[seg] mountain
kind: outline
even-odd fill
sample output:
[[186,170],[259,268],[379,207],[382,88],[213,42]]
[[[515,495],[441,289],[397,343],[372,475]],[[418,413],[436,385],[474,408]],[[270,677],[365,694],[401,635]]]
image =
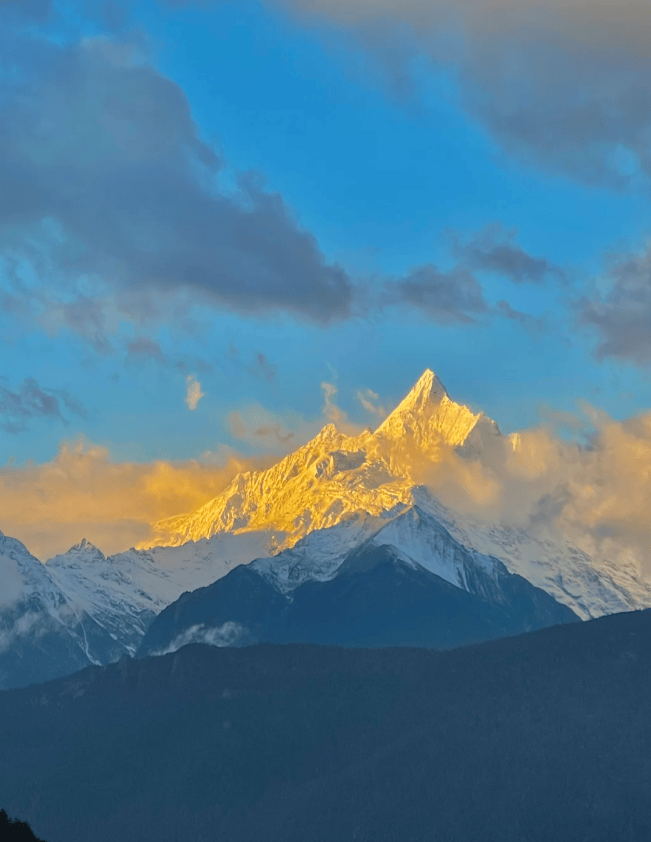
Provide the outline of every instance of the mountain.
[[[360,546],[350,551],[331,574],[321,579],[301,576],[302,569],[289,563],[294,576],[288,576],[284,555],[296,560],[296,550],[288,550],[278,556],[236,568],[210,586],[185,594],[155,617],[140,646],[140,656],[173,651],[190,642],[210,642],[216,645],[243,645],[258,642],[337,644],[347,646],[416,646],[450,648],[577,620],[575,613],[520,576],[510,574],[499,560],[471,552],[454,540],[434,518],[414,507],[399,515]],[[397,539],[397,545],[382,542],[391,538]]]
[[253,530],[273,531],[278,550],[291,546],[311,531],[328,527],[340,522],[345,516],[361,512],[378,515],[398,504],[410,503],[414,470],[422,460],[436,461],[442,445],[457,446],[472,445],[487,428],[495,435],[500,435],[496,424],[482,415],[473,414],[467,407],[452,402],[439,379],[428,369],[407,396],[374,433],[368,430],[356,437],[344,435],[332,424],[327,424],[314,439],[267,470],[240,473],[219,496],[188,515],[169,518],[156,524],[156,544],[175,545],[225,532],[241,533]]
[[35,833],[51,842],[105,842],[122,838],[140,842],[227,839],[231,842],[329,842],[340,840],[379,842],[445,840],[449,842],[550,842],[640,842],[651,837],[650,762],[651,726],[647,702],[651,694],[651,611],[621,614],[450,651],[414,649],[345,649],[298,645],[221,648],[193,645],[166,656],[95,667],[42,686],[0,693],[0,791],[6,812],[29,821]]
[[[436,470],[444,452],[451,450],[461,458],[482,460],[482,453],[517,448],[518,436],[503,437],[494,421],[451,400],[443,385],[433,372],[428,369],[401,403],[374,432],[367,430],[355,438],[342,434],[330,423],[315,438],[268,470],[240,473],[219,496],[187,515],[167,519],[156,524],[157,542],[173,546],[225,534],[241,536],[254,532],[265,534],[276,561],[271,566],[285,566],[283,551],[296,547],[317,530],[328,530],[320,541],[321,548],[331,543],[333,550],[326,549],[328,576],[345,555],[336,548],[342,534],[348,550],[361,543],[395,514],[415,506],[431,514],[456,541],[472,551],[500,559],[509,572],[523,577],[584,618],[651,606],[651,587],[632,566],[590,556],[562,536],[544,537],[497,523],[487,523],[445,507],[426,487],[427,473]],[[322,578],[321,549],[302,567],[305,578]],[[397,537],[388,542],[402,547]]]
[[0,689],[21,686],[68,674],[90,664],[105,663],[118,658],[126,650],[86,612],[69,599],[45,565],[32,556],[21,542],[0,533]]
[[[651,586],[627,565],[589,556],[560,535],[553,539],[495,523],[486,523],[444,507],[423,482],[450,452],[470,462],[517,447],[517,436],[503,437],[494,421],[451,400],[440,380],[429,369],[376,431],[366,430],[358,436],[345,436],[329,423],[314,439],[267,470],[238,474],[220,496],[190,513],[157,524],[158,541],[168,546],[133,549],[107,558],[86,542],[47,562],[47,568],[68,600],[113,636],[125,652],[135,653],[154,618],[183,594],[211,584],[239,565],[255,560],[254,569],[283,594],[289,594],[304,582],[331,580],[348,555],[372,539],[377,546],[385,544],[456,587],[471,593],[469,585],[451,560],[459,546],[472,558],[498,559],[508,573],[523,578],[583,619],[651,606]],[[234,629],[214,640],[234,639]]]
[[159,612],[185,592],[211,583],[239,564],[250,561],[257,554],[269,548],[268,538],[263,534],[249,533],[243,536],[221,535],[176,547],[161,547],[142,552],[134,549],[107,557],[86,539],[65,553],[47,561],[46,569],[72,603],[85,612],[119,641],[125,652],[135,653],[149,624]]

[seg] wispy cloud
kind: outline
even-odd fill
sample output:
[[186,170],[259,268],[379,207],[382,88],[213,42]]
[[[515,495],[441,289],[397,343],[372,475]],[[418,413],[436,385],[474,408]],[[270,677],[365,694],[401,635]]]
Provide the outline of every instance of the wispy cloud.
[[651,359],[651,241],[638,252],[611,254],[607,259],[607,266],[603,276],[598,279],[597,289],[591,294],[585,295],[574,302],[574,309],[580,323],[594,329],[598,338],[596,354],[599,359],[610,357],[632,361],[639,365],[646,365]]
[[450,234],[453,251],[457,257],[474,270],[498,274],[518,284],[529,283],[540,284],[550,278],[559,281],[565,281],[565,273],[561,268],[546,258],[533,256],[523,249],[516,241],[517,231],[506,231],[499,225],[494,225],[465,240],[455,233]]
[[364,409],[378,420],[381,421],[387,416],[388,412],[385,407],[378,403],[379,399],[379,395],[370,389],[365,389],[357,390],[356,397]]
[[319,422],[311,423],[295,414],[283,418],[259,405],[252,405],[238,411],[230,412],[227,421],[232,436],[237,440],[245,443],[254,449],[282,456],[306,441],[317,432]]
[[255,364],[251,371],[254,376],[261,376],[268,382],[272,381],[276,378],[277,370],[277,366],[269,362],[269,361],[264,353],[258,352],[255,359]]
[[165,649],[157,650],[154,655],[159,656],[175,652],[182,647],[194,643],[203,644],[218,647],[229,647],[246,645],[255,642],[256,638],[246,627],[239,623],[232,621],[228,621],[220,626],[212,627],[201,624],[193,625],[175,637]]
[[53,389],[42,387],[34,378],[27,378],[18,386],[12,389],[5,385],[5,378],[0,378],[0,428],[9,433],[18,433],[26,430],[30,420],[44,418],[57,420],[66,425],[68,420],[63,413],[63,409],[82,418],[87,417],[86,409],[64,389]]
[[199,402],[205,395],[201,390],[201,385],[194,375],[188,375],[186,379],[187,391],[185,401],[187,404],[190,411],[196,410]]
[[546,318],[542,317],[537,317],[514,308],[506,301],[501,300],[497,302],[496,309],[497,313],[503,317],[518,324],[525,330],[531,334],[542,334],[548,326],[548,322]]
[[128,343],[127,349],[127,359],[132,361],[139,360],[153,359],[162,365],[166,365],[167,361],[159,343],[148,337],[139,337]]

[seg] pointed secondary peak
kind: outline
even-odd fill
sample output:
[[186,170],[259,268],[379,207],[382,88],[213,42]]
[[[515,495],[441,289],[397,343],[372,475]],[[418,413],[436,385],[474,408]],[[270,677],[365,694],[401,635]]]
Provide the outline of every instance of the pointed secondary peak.
[[72,546],[68,552],[71,553],[81,551],[88,553],[98,553],[103,556],[103,553],[96,546],[86,539],[82,537],[82,540],[77,544]]
[[324,426],[316,436],[317,439],[322,439],[331,438],[340,434],[333,422],[330,422]]

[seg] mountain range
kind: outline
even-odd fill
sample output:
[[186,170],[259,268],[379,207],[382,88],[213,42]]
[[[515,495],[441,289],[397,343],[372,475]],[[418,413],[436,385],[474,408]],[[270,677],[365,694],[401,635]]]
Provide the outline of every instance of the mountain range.
[[502,436],[495,421],[452,401],[438,378],[428,369],[394,411],[375,430],[348,437],[329,423],[315,438],[267,470],[239,473],[219,496],[191,512],[154,525],[155,546],[133,549],[107,557],[86,540],[42,565],[20,542],[3,536],[0,545],[0,688],[18,686],[68,673],[88,664],[105,664],[127,654],[167,651],[194,640],[229,646],[261,641],[450,647],[566,622],[651,606],[651,587],[632,567],[591,556],[561,535],[543,535],[495,522],[488,523],[443,505],[428,481],[452,454],[468,466],[518,447],[518,436]]

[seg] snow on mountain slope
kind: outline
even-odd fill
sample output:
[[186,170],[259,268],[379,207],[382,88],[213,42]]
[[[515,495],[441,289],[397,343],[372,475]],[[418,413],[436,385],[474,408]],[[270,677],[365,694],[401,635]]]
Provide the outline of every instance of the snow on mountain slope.
[[651,584],[639,577],[634,567],[590,556],[562,537],[540,538],[524,531],[497,524],[488,524],[468,516],[461,517],[445,507],[424,487],[416,487],[413,492],[416,505],[433,515],[460,543],[482,554],[493,556],[501,560],[510,572],[519,574],[536,586],[546,591],[558,601],[568,606],[583,619],[614,613],[651,607]]
[[[255,560],[251,566],[283,593],[288,593],[309,579],[326,581],[333,577],[349,552],[366,541],[378,546],[391,545],[407,558],[458,587],[469,589],[465,573],[468,561],[490,576],[497,576],[497,562],[502,562],[508,572],[519,575],[546,592],[584,619],[651,606],[651,588],[630,570],[607,564],[596,565],[587,555],[568,543],[539,540],[523,532],[485,524],[467,519],[461,520],[421,486],[413,489],[411,505],[400,504],[378,517],[364,515],[350,516],[336,526],[312,532],[294,546],[274,556]],[[460,555],[459,544],[465,551]]]
[[385,463],[378,461],[369,462],[363,446],[373,434],[365,433],[355,439],[339,433],[333,425],[327,425],[316,438],[266,471],[246,472],[237,476],[221,495],[188,515],[167,519],[156,524],[157,542],[174,546],[225,532],[273,531],[278,549],[292,545],[312,530],[324,528],[339,522],[345,514],[363,511],[377,515],[408,498],[410,483],[406,480],[392,475]]
[[351,551],[368,540],[394,546],[400,553],[456,586],[467,589],[463,568],[469,558],[489,575],[495,559],[501,561],[509,573],[520,575],[583,618],[651,606],[651,587],[630,567],[591,557],[561,537],[543,538],[496,523],[484,523],[446,508],[420,483],[426,466],[434,466],[450,449],[476,460],[513,442],[502,437],[494,421],[452,401],[437,376],[427,370],[402,402],[374,432],[367,430],[357,437],[342,434],[330,423],[312,440],[267,470],[238,474],[221,495],[192,512],[156,524],[157,547],[134,549],[108,558],[86,542],[48,562],[47,568],[71,604],[92,617],[129,652],[134,652],[150,620],[183,593],[211,584],[237,565],[255,560],[253,568],[283,593],[289,593],[308,579],[328,581]]
[[87,613],[131,654],[135,652],[148,625],[159,612],[183,593],[210,584],[236,566],[271,550],[270,536],[256,532],[240,536],[225,534],[177,547],[160,547],[145,551],[134,549],[108,557],[86,540],[48,561],[45,568],[67,597],[70,604]]
[[45,566],[32,555],[21,542],[0,533],[0,690],[60,676],[93,663],[104,663],[119,656],[123,649],[105,633],[85,611],[71,601]]
[[[287,590],[309,577],[319,578],[330,576],[343,556],[337,546],[341,532],[349,549],[354,540],[362,541],[376,528],[380,530],[392,513],[416,505],[439,521],[457,541],[477,553],[502,560],[510,572],[521,575],[585,617],[651,606],[651,586],[639,578],[634,568],[590,557],[561,536],[544,539],[499,524],[485,523],[450,511],[418,483],[423,466],[439,462],[441,449],[453,447],[462,455],[478,458],[491,444],[515,440],[503,438],[494,421],[452,401],[440,380],[428,369],[406,397],[374,432],[368,430],[356,437],[344,436],[331,423],[313,440],[266,471],[240,473],[221,495],[188,515],[168,519],[155,525],[159,542],[173,545],[225,533],[240,537],[252,530],[267,530],[276,555],[273,564],[268,560],[256,562],[261,569],[278,571],[269,574],[281,589]],[[400,540],[412,541],[401,526]],[[309,537],[326,528],[323,536]],[[359,538],[352,538],[359,527]]]
[[59,555],[47,561],[46,568],[67,596],[71,603],[89,613],[114,639],[119,640],[129,652],[134,651],[149,622],[168,603],[178,597],[178,589],[164,570],[159,568],[148,554],[135,551],[125,552],[108,559],[88,541],[84,540],[64,554]]
[[356,513],[347,516],[337,524],[328,528],[312,531],[293,546],[273,556],[255,559],[250,566],[280,591],[286,595],[308,580],[326,581],[334,576],[339,567],[349,553],[373,535],[398,511],[403,511],[406,507],[399,503],[392,509],[375,516],[364,513]]
[[409,394],[373,434],[369,429],[356,438],[340,434],[333,424],[328,424],[314,439],[267,470],[239,474],[219,496],[188,515],[169,518],[156,524],[155,543],[176,546],[223,532],[243,532],[253,530],[273,530],[279,550],[291,546],[310,532],[336,524],[347,515],[359,512],[378,515],[400,503],[410,503],[413,484],[412,469],[415,459],[436,461],[441,445],[460,446],[469,441],[473,432],[487,427],[498,436],[497,425],[485,417],[451,401],[438,378],[428,369]]

